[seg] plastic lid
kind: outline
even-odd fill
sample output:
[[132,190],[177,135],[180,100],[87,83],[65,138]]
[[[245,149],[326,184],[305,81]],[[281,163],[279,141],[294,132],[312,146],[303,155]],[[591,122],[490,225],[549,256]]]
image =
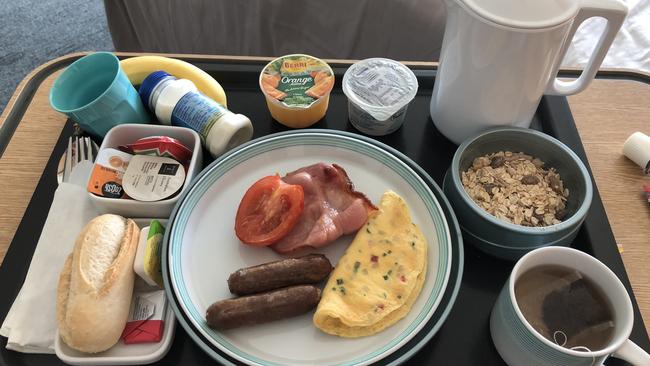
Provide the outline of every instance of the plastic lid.
[[207,147],[213,157],[217,157],[229,150],[250,140],[253,134],[253,127],[250,119],[243,115],[228,113],[219,119],[216,125],[210,131],[206,140]]
[[176,78],[164,71],[155,71],[147,76],[142,82],[139,89],[139,94],[144,105],[153,111],[155,109],[151,105],[151,95],[156,86],[162,81],[167,78]]
[[650,137],[640,132],[635,132],[624,142],[623,151],[624,155],[648,172],[650,168]]
[[506,26],[521,28],[542,28],[551,27],[563,23],[571,18],[577,13],[580,2],[575,0],[455,0],[463,3],[471,10],[480,16],[493,22]]
[[416,95],[418,88],[417,78],[411,70],[403,64],[393,60],[382,58],[370,58],[355,63],[344,74],[342,85],[343,91],[350,101],[379,121],[384,121],[410,102]]

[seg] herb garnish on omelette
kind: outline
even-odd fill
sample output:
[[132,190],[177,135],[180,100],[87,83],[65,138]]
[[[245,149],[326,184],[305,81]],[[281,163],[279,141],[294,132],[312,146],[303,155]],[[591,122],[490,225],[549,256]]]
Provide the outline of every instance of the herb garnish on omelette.
[[408,313],[420,293],[425,280],[427,263],[427,242],[421,231],[412,221],[408,207],[402,198],[392,191],[386,191],[382,197],[379,210],[370,216],[365,226],[361,228],[332,273],[324,290],[313,319],[315,326],[327,333],[344,337],[358,337],[372,335],[394,324]]

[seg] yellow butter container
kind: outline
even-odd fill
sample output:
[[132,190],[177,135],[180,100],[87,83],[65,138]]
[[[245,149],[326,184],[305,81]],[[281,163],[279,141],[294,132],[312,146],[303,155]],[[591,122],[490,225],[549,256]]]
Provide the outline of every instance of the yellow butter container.
[[152,220],[149,227],[141,229],[139,242],[134,263],[134,272],[150,285],[163,288],[161,258],[162,242],[165,229],[158,220]]
[[261,89],[265,96],[268,108],[273,118],[283,125],[293,128],[305,128],[317,122],[325,116],[328,107],[330,93],[334,85],[334,75],[330,66],[322,60],[312,56],[301,54],[293,54],[279,57],[267,64],[260,74],[259,83]]

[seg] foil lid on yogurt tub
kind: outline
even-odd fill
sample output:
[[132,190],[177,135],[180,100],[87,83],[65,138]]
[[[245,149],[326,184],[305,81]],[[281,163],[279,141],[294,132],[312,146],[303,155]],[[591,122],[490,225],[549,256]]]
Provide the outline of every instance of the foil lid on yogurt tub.
[[370,58],[355,63],[344,74],[342,85],[343,91],[349,100],[378,121],[385,121],[405,106],[409,104],[416,94],[418,89],[418,82],[416,77],[410,69],[401,63],[393,60],[382,58]]

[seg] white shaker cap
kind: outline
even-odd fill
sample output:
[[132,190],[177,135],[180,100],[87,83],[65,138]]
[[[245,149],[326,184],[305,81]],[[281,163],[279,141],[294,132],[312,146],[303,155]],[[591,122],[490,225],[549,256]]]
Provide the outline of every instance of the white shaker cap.
[[650,166],[650,137],[640,132],[634,132],[625,142],[623,148],[624,155],[641,167],[648,173]]
[[250,140],[253,134],[253,127],[249,118],[243,115],[229,112],[223,115],[210,130],[206,139],[206,146],[213,157],[217,157],[221,155],[225,152]]

